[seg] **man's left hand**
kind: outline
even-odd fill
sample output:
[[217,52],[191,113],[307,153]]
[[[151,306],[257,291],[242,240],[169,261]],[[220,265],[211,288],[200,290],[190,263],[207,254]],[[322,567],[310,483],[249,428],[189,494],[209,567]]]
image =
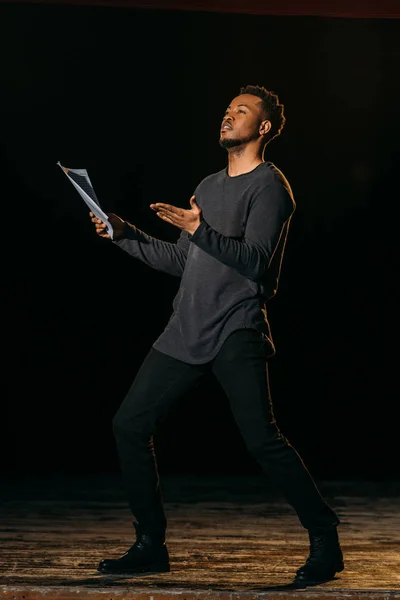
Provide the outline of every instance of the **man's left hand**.
[[193,235],[200,224],[201,220],[201,209],[195,201],[195,196],[190,197],[190,204],[191,208],[187,210],[167,204],[161,203],[150,204],[150,208],[155,211],[160,218],[178,227],[191,235]]

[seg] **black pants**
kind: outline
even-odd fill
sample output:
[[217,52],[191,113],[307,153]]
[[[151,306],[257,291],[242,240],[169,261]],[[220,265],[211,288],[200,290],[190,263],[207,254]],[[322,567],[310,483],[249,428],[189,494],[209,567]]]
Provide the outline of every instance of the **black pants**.
[[306,529],[319,531],[339,524],[338,517],[322,498],[312,478],[298,454],[281,433],[275,423],[269,389],[267,364],[261,335],[256,330],[244,329],[236,331],[228,337],[216,358],[205,365],[194,365],[185,363],[152,349],[143,363],[113,422],[114,431],[123,479],[128,496],[129,505],[135,519],[147,531],[165,531],[166,523],[153,443],[153,435],[174,401],[191,389],[209,368],[222,386],[229,400],[232,412],[248,449],[297,513],[301,523]]

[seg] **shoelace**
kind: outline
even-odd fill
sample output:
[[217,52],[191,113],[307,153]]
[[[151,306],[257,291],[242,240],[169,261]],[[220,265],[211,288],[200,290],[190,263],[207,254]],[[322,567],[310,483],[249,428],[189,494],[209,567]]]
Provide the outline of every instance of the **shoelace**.
[[323,536],[312,536],[310,540],[310,554],[306,561],[306,564],[319,563],[321,562],[321,555],[324,549],[326,540]]

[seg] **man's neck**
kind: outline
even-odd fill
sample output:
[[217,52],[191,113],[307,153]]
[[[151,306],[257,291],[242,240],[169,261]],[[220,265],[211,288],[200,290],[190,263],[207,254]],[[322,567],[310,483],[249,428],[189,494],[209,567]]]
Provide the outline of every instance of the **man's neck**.
[[262,153],[258,151],[257,152],[251,151],[252,149],[240,146],[228,149],[228,175],[233,177],[247,173],[251,171],[264,161],[263,158]]

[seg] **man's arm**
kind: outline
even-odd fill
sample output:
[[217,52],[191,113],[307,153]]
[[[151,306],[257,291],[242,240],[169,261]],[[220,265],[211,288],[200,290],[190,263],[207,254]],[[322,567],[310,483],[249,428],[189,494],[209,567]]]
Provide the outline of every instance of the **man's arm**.
[[274,182],[259,192],[252,202],[247,222],[243,240],[234,239],[223,235],[211,228],[203,218],[190,240],[205,252],[212,256],[221,262],[231,267],[247,278],[257,282],[262,281],[270,264],[286,223],[294,211],[294,202],[288,191],[282,184]]
[[167,242],[151,237],[131,224],[126,222],[128,226],[125,231],[125,237],[114,241],[115,244],[132,256],[140,260],[149,266],[157,270],[162,271],[171,275],[181,277],[185,266],[189,245],[189,238],[186,232],[182,231],[176,243]]
[[[114,243],[132,256],[140,260],[154,269],[162,271],[175,276],[181,277],[185,266],[189,245],[188,234],[183,230],[180,236],[176,243],[172,243],[159,240],[148,235],[113,213],[108,213],[108,218],[113,228],[114,233],[113,238]],[[99,236],[105,239],[112,239],[107,232],[105,223],[91,212],[89,214]]]

